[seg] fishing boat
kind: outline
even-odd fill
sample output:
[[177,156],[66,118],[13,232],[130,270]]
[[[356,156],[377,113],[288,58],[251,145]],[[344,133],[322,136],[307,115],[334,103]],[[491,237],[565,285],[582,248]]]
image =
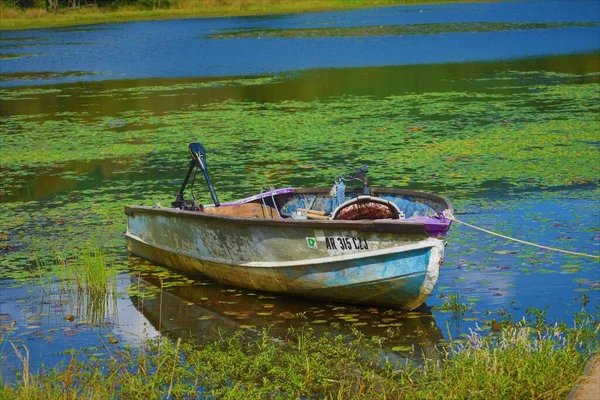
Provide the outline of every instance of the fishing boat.
[[[381,305],[411,310],[420,306],[431,293],[438,278],[451,221],[445,215],[454,211],[451,202],[439,195],[412,190],[369,187],[367,176],[368,169],[365,165],[355,172],[338,178],[332,187],[312,189],[285,188],[268,190],[234,202],[220,203],[208,173],[205,150],[201,144],[189,144],[190,161],[187,173],[171,207],[125,206],[128,223],[126,235],[129,254],[190,274],[202,274],[224,284],[264,291],[351,303]],[[200,205],[195,198],[185,200],[184,192],[193,173],[202,172],[214,204]],[[350,188],[352,182],[359,182],[358,187]]]

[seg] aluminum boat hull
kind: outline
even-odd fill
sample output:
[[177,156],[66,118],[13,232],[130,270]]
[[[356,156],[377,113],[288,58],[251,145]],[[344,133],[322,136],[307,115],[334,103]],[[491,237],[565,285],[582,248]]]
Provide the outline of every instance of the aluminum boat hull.
[[389,221],[385,220],[352,221],[239,218],[166,208],[127,206],[125,211],[128,216],[127,245],[131,254],[191,275],[202,274],[224,284],[258,290],[344,302],[382,305],[405,309],[414,309],[423,303],[431,293],[437,280],[444,255],[445,241],[443,235],[431,235],[432,230],[449,227],[449,221],[438,221],[431,217]]

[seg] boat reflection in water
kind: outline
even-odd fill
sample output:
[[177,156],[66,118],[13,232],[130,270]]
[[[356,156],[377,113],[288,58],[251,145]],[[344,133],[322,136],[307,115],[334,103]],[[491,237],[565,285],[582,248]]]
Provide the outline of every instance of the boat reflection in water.
[[[247,329],[256,333],[267,327],[271,337],[284,337],[290,328],[300,328],[308,326],[318,334],[354,335],[357,331],[369,337],[376,336],[384,337],[383,351],[416,359],[436,354],[435,346],[444,338],[427,306],[410,312],[391,309],[321,302],[306,299],[283,296],[232,287],[206,280],[189,280],[176,284],[163,280],[154,274],[140,275],[131,274],[132,284],[138,287],[141,294],[130,297],[136,307],[158,331],[166,335],[180,337],[190,337],[201,343],[206,343],[219,339],[226,330]],[[154,292],[154,296],[143,296],[148,292]]]

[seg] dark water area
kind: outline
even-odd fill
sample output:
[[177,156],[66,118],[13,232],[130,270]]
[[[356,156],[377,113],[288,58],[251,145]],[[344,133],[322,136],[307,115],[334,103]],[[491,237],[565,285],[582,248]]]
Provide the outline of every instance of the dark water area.
[[[492,321],[508,322],[541,317],[570,325],[581,310],[597,317],[600,309],[600,263],[595,259],[542,250],[453,224],[437,288],[423,307],[412,312],[308,300],[232,288],[202,279],[191,279],[126,255],[125,240],[125,204],[170,204],[187,168],[186,145],[196,140],[205,145],[212,179],[222,202],[257,193],[264,187],[330,186],[336,177],[367,163],[373,185],[434,191],[453,200],[460,220],[513,237],[564,250],[600,255],[599,150],[600,146],[600,2],[582,1],[535,1],[395,7],[355,11],[262,17],[179,20],[4,32],[0,40],[0,369],[3,379],[14,379],[20,364],[11,345],[29,348],[33,369],[69,360],[72,349],[84,350],[88,356],[106,357],[111,346],[139,345],[143,339],[163,334],[211,342],[221,330],[269,328],[275,338],[291,327],[308,326],[321,334],[378,335],[387,338],[381,352],[400,359],[432,354],[434,346],[450,338],[460,340],[472,332],[490,335]],[[92,298],[64,287],[64,269],[49,266],[57,253],[73,254],[92,245],[100,248],[114,261],[115,285],[104,298]],[[195,189],[202,202],[211,198],[200,182]],[[45,280],[31,275],[43,263]]]

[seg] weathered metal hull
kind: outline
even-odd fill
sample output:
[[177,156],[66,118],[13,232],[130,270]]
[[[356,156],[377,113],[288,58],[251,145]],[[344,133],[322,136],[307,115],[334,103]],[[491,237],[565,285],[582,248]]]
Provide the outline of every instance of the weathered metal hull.
[[378,221],[331,221],[281,220],[233,218],[179,210],[144,207],[125,207],[128,218],[127,245],[131,254],[191,274],[202,274],[222,283],[252,289],[346,302],[384,305],[411,310],[422,304],[434,288],[443,258],[445,241],[428,234],[423,223]]

